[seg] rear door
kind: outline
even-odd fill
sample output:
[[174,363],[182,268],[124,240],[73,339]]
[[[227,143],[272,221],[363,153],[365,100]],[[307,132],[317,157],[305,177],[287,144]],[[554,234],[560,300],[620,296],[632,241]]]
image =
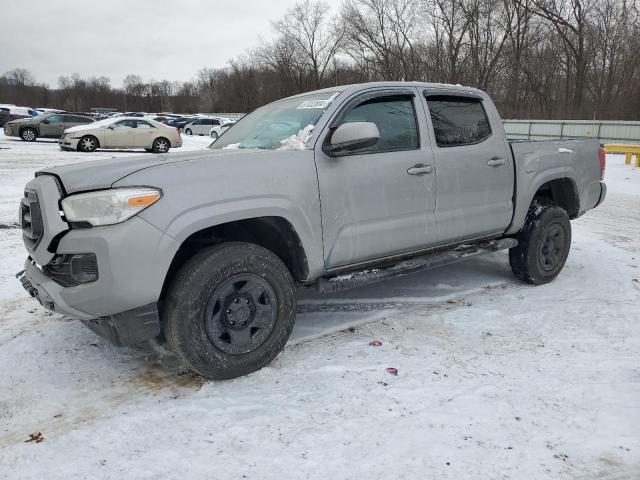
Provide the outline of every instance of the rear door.
[[158,130],[150,123],[144,120],[137,120],[137,127],[135,130],[135,146],[143,148],[151,148],[152,144]]
[[[378,89],[360,94],[349,101],[332,121],[330,129],[323,141],[316,144],[316,161],[322,209],[323,238],[325,265],[329,269],[422,249],[435,243],[434,201],[435,197],[434,174],[418,173],[414,167],[419,166],[425,170],[433,164],[433,154],[430,147],[424,111],[414,89],[382,90]],[[332,157],[323,152],[322,144],[329,141],[332,131],[344,122],[374,122],[380,131],[380,140],[376,145],[346,156]]]
[[65,127],[64,119],[64,115],[60,114],[54,114],[56,115],[51,115],[40,122],[38,126],[39,128],[39,136],[49,138],[57,138],[61,137]]
[[424,94],[434,139],[433,149],[435,158],[436,186],[437,190],[436,207],[437,239],[439,244],[443,244],[472,239],[504,232],[511,220],[513,207],[512,200],[514,189],[514,168],[509,148],[501,128],[501,121],[492,103],[482,96],[471,92],[467,94],[446,94],[425,90]]

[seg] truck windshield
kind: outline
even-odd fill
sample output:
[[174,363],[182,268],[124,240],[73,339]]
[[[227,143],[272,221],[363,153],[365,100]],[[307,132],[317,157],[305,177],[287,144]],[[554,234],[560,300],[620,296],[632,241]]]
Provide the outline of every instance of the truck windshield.
[[312,131],[317,122],[339,91],[326,91],[278,101],[259,108],[236,123],[211,145],[211,149],[239,149],[302,150],[307,149],[307,142],[311,136]]

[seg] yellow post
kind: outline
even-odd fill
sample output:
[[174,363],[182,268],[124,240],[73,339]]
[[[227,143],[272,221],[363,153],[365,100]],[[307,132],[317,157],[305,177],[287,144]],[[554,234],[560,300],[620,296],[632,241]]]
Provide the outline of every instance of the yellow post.
[[631,165],[634,154],[636,158],[635,165],[638,168],[640,168],[640,145],[628,144],[605,144],[604,149],[606,153],[610,153],[625,154],[625,165]]

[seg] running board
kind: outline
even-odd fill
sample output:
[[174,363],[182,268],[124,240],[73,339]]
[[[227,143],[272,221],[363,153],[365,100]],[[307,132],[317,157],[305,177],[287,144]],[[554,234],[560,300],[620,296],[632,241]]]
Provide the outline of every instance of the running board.
[[331,293],[358,287],[392,278],[403,276],[419,271],[451,264],[476,256],[487,253],[491,253],[517,246],[517,240],[512,238],[505,238],[497,240],[484,241],[477,243],[460,245],[453,249],[431,254],[422,255],[401,261],[397,263],[377,268],[373,268],[330,277],[320,278],[316,283],[317,290],[322,293]]

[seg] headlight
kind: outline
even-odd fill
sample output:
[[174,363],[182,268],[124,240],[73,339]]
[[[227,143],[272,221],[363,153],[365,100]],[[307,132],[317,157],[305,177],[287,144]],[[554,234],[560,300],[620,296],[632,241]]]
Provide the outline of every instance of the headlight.
[[87,222],[93,226],[110,225],[122,222],[137,214],[161,198],[161,191],[153,188],[117,188],[73,195],[62,200],[62,207],[68,222]]

